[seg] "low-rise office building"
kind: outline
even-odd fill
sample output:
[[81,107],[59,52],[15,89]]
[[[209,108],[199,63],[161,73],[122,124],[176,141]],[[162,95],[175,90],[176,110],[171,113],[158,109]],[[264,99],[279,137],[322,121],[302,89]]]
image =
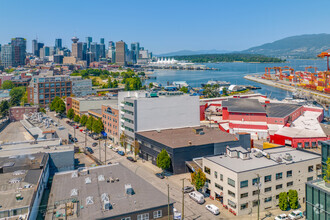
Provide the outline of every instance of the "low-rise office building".
[[70,76],[70,78],[72,82],[72,94],[77,97],[87,96],[90,95],[95,94],[94,90],[92,88],[92,80],[90,79],[82,79],[82,77],[80,76]]
[[135,133],[145,131],[161,129],[166,129],[198,126],[200,125],[199,114],[199,97],[195,96],[184,95],[182,92],[158,92],[136,91],[130,91],[126,92],[119,92],[118,97],[118,102],[120,106],[120,112],[119,116],[120,124],[120,133],[124,132],[128,138],[130,144],[135,138]]
[[58,173],[54,176],[51,192],[49,197],[47,213],[45,219],[50,220],[56,218],[81,219],[111,219],[115,220],[144,219],[157,219],[164,220],[169,218],[173,220],[173,201],[170,199],[170,216],[168,217],[168,197],[149,183],[119,163],[115,164],[90,168],[84,168],[73,171]]
[[136,138],[140,144],[140,157],[148,161],[151,161],[155,166],[158,154],[164,149],[166,150],[171,158],[171,166],[170,170],[175,174],[183,173],[189,171],[189,167],[187,167],[186,162],[191,161],[195,158],[206,156],[216,155],[226,153],[226,146],[234,147],[241,146],[246,149],[251,147],[250,134],[242,133],[235,135],[224,132],[217,128],[203,127],[199,126],[197,127],[191,127],[171,129],[157,130],[138,132],[136,134]]
[[91,109],[101,109],[101,106],[105,104],[114,104],[118,103],[118,100],[105,97],[89,97],[83,98],[75,97],[71,97],[69,98],[73,101],[69,102],[67,102],[67,108],[68,110],[70,107],[68,104],[71,104],[71,108],[73,109],[75,114],[81,115],[84,114],[89,113],[87,112]]
[[[223,205],[237,215],[245,215],[253,212],[257,212],[258,202],[258,193],[260,193],[260,211],[278,207],[278,200],[280,192],[287,192],[291,189],[297,190],[300,205],[306,202],[305,190],[305,182],[315,180],[321,173],[321,159],[320,155],[300,149],[293,149],[289,147],[281,147],[269,149],[263,151],[253,148],[249,151],[238,147],[236,148],[227,148],[226,155],[208,157],[204,157],[202,161],[202,167],[207,179],[210,196],[217,200]],[[261,191],[258,191],[258,182],[260,183],[259,187]]]
[[0,192],[0,219],[11,219],[34,220],[37,218],[39,206],[45,187],[46,187],[49,175],[49,156],[45,153],[36,153],[34,154],[29,154],[25,155],[19,154],[7,157],[0,157],[0,183],[1,187]]
[[93,118],[97,120],[102,118],[102,110],[100,109],[92,109],[88,110],[88,115],[93,117],[95,117]]
[[120,137],[119,128],[119,115],[118,104],[114,103],[116,104],[112,104],[102,105],[102,121],[104,126],[104,130],[107,134],[107,136],[111,141],[112,139],[113,143],[118,144],[119,142]]

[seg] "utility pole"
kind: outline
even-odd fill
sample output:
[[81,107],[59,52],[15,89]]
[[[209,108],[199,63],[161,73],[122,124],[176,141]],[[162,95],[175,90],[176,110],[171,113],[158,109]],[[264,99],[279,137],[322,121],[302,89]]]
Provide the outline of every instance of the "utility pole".
[[168,190],[168,220],[170,220],[170,201],[169,188],[169,184],[167,184]]
[[106,166],[106,150],[107,146],[106,141],[107,143],[107,137],[105,137],[105,145],[104,143],[105,151],[105,162],[104,162]]
[[85,132],[85,150],[87,146],[87,132]]
[[99,138],[99,159],[100,163],[102,163],[101,160],[101,149],[100,140],[100,136]]
[[185,180],[183,177],[182,182],[182,220],[184,219],[184,180]]

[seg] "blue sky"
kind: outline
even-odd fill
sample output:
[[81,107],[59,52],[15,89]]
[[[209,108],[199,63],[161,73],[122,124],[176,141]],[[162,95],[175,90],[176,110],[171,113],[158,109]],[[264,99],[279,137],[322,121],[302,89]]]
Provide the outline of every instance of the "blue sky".
[[110,40],[116,41],[123,40],[128,43],[138,41],[143,46],[156,54],[186,49],[193,50],[215,49],[222,50],[241,50],[290,36],[304,34],[330,33],[329,27],[330,15],[329,11],[330,1],[324,0],[311,1],[303,0],[212,0],[130,0],[88,0],[0,0],[0,44],[8,43],[12,37],[22,36],[28,39],[28,51],[31,47],[31,40],[38,36],[38,40],[50,46],[54,44],[55,38],[63,38],[63,43],[71,49],[71,37],[76,36],[84,41],[86,36],[92,36],[94,41],[99,41],[99,37],[104,37],[106,42]]

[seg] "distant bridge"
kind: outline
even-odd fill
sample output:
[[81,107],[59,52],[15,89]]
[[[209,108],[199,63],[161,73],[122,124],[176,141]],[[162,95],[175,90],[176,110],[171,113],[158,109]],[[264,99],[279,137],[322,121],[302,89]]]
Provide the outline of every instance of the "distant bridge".
[[96,89],[97,92],[115,92],[124,91],[124,88],[105,88],[101,89]]

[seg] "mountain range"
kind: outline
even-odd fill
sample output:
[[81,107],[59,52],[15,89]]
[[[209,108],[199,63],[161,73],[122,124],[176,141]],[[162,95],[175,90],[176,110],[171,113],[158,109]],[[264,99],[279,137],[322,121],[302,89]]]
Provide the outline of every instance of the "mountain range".
[[[301,35],[288,37],[269,43],[264,44],[259,46],[252,47],[246,50],[238,51],[234,52],[236,53],[259,54],[273,57],[286,58],[316,58],[318,54],[329,49],[330,49],[330,34],[307,34],[305,35]],[[199,51],[183,50],[175,52],[157,55],[155,56],[179,56],[186,55],[209,54],[218,54],[229,53],[232,51],[217,50],[200,50]]]

